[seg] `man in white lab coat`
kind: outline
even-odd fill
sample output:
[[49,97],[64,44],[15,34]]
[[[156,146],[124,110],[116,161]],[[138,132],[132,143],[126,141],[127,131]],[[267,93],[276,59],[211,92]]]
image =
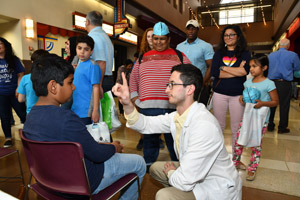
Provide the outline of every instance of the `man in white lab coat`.
[[225,148],[222,131],[215,117],[207,110],[203,104],[197,102],[197,98],[200,92],[203,80],[200,70],[191,64],[182,64],[172,68],[171,75],[165,91],[169,97],[169,102],[176,105],[176,112],[153,117],[145,116],[137,112],[130,100],[129,90],[123,74],[123,85],[117,84],[113,87],[113,91],[123,105],[127,122],[127,126],[143,134],[167,132],[171,132],[174,140],[174,149],[180,162],[164,162],[160,161],[156,162],[151,166],[150,171],[151,176],[166,187],[156,193],[156,199],[186,199],[214,199],[218,200],[241,199],[242,195],[242,182]]

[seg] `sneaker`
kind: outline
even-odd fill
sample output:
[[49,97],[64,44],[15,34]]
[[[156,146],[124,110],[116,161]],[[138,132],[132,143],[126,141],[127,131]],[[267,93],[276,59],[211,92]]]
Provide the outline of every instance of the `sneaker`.
[[11,139],[7,139],[9,140],[6,140],[3,147],[6,148],[11,147],[13,144]]
[[136,149],[140,151],[141,150],[143,149],[143,139],[141,138],[138,143],[136,147]]
[[238,170],[240,169],[241,170],[246,170],[247,168],[245,164],[241,162],[236,166],[237,171]]
[[160,137],[159,141],[159,145],[160,149],[164,149],[165,145],[164,147],[164,143],[162,139]]
[[256,173],[257,172],[253,172],[249,171],[248,172],[246,179],[248,181],[253,181],[255,179]]

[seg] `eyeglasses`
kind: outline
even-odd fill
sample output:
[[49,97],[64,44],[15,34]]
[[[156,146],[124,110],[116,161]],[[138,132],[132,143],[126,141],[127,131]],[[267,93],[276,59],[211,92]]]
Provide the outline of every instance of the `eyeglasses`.
[[180,85],[187,86],[188,85],[192,85],[190,84],[185,84],[175,83],[171,82],[173,83],[168,83],[166,84],[167,88],[169,88],[171,91],[173,88],[173,86]]
[[231,34],[227,35],[228,34],[224,35],[224,38],[232,38],[238,34]]

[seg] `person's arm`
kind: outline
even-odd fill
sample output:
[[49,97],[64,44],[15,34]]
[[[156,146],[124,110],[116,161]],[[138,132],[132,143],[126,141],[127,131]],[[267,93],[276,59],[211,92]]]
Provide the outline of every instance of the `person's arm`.
[[17,91],[19,84],[21,80],[24,75],[24,72],[21,72],[17,74],[18,80],[18,85],[15,91],[15,95],[17,99],[18,98],[18,94]]
[[134,66],[132,72],[131,71],[129,82],[131,83],[129,84],[130,90],[130,96],[132,100],[133,104],[138,98],[138,88],[139,82],[138,78],[139,74],[139,65],[138,61],[137,61]]
[[[247,72],[244,67],[246,63],[246,61],[242,61],[239,67],[230,67],[224,66],[223,68],[221,73],[220,74],[220,76],[221,76],[221,74],[223,75],[226,73],[222,73],[222,72],[226,72],[228,74],[232,75],[234,77],[239,77],[247,75]],[[220,77],[220,79],[221,78],[222,78],[224,77]]]
[[99,91],[100,91],[99,95],[100,93],[100,99],[104,98],[103,97],[103,89],[102,85],[104,76],[105,75],[106,65],[106,61],[103,61],[100,60],[96,61],[96,62],[100,68],[101,72],[101,77]]
[[26,100],[26,96],[22,94],[18,93],[17,98],[20,103],[27,101]]
[[106,144],[101,143],[101,144],[97,143],[93,138],[88,131],[86,127],[81,121],[79,117],[74,113],[73,112],[69,112],[64,118],[62,122],[60,122],[64,124],[62,131],[63,134],[64,132],[64,139],[67,141],[71,141],[80,143],[82,146],[85,158],[96,163],[102,163],[106,161],[112,157],[117,151],[114,143]]
[[300,70],[300,60],[298,55],[296,54],[295,54],[293,62],[293,71],[297,71]]
[[27,101],[26,100],[26,90],[24,85],[26,81],[25,80],[26,77],[24,75],[18,85],[17,90],[17,98],[20,103],[23,102]]
[[242,94],[239,98],[239,102],[243,105],[245,106],[245,104],[243,100],[243,96]]
[[255,108],[261,108],[262,106],[271,107],[276,107],[278,105],[279,101],[279,99],[278,94],[276,89],[273,90],[269,92],[269,93],[271,100],[272,101],[264,101],[256,100],[255,99],[256,103],[254,107]]
[[94,84],[93,87],[93,99],[94,103],[93,107],[92,118],[93,123],[97,123],[98,122],[100,117],[99,116],[99,110],[100,90],[99,91],[100,85],[98,84]]
[[211,69],[212,59],[207,60],[205,61],[207,66],[207,69],[205,75],[203,79],[203,83],[205,87],[208,87],[210,82],[211,74]]

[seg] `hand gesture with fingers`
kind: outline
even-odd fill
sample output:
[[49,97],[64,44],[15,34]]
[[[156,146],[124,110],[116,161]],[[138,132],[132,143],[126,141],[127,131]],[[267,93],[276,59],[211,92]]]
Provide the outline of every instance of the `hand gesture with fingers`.
[[130,104],[131,100],[130,98],[130,94],[127,81],[124,72],[121,73],[123,84],[117,83],[113,86],[112,91],[113,92],[115,96],[117,96],[121,104],[126,105]]

